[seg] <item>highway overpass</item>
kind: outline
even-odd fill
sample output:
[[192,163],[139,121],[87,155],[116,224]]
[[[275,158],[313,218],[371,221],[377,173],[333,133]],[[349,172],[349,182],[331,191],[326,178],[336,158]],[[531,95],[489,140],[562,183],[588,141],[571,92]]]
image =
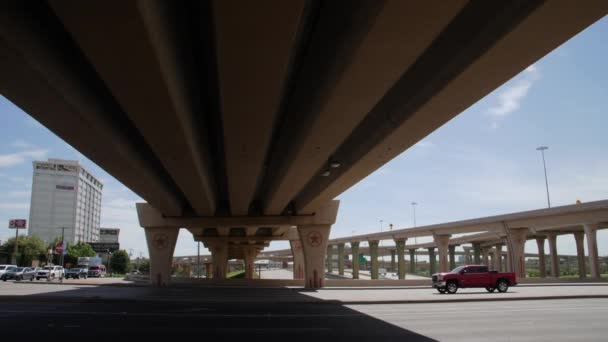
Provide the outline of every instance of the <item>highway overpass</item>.
[[[303,252],[305,285],[312,288],[323,287],[324,262],[331,226],[335,221],[339,204],[333,199],[560,45],[608,13],[608,1],[591,0],[580,3],[569,0],[467,1],[280,1],[72,1],[50,0],[46,1],[5,1],[0,4],[0,93],[146,200],[137,206],[140,224],[144,227],[150,253],[153,285],[168,285],[171,260],[179,229],[188,229],[213,252],[215,277],[224,277],[228,258],[244,258],[251,277],[254,256],[273,240],[288,239],[290,228],[295,225]],[[448,238],[438,238],[441,270],[446,264]],[[508,235],[510,241],[520,241],[524,234]]]

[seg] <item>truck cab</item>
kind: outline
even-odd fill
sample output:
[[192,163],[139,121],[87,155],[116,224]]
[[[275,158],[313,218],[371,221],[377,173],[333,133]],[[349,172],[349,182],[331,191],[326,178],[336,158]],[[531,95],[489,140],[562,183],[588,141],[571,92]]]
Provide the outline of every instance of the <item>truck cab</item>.
[[457,267],[450,272],[444,273],[437,273],[432,275],[432,286],[437,289],[439,293],[448,293],[452,294],[457,292],[458,288],[484,288],[489,292],[494,292],[496,289],[499,292],[507,292],[509,286],[513,286],[517,285],[515,273],[509,272],[504,272],[490,271],[486,265],[466,265]]

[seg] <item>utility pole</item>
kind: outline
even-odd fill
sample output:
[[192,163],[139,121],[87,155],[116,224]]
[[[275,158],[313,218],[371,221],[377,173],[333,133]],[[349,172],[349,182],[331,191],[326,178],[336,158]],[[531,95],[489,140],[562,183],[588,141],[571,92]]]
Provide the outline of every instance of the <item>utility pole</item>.
[[67,245],[64,241],[64,235],[65,227],[59,227],[62,229],[61,242],[63,247],[62,252],[60,256],[60,266],[63,267],[64,265],[64,255],[66,251]]
[[200,241],[197,241],[197,278],[200,278]]
[[551,208],[549,192],[548,183],[546,166],[544,154],[544,151],[548,149],[548,147],[546,146],[541,146],[536,149],[541,152],[544,170],[545,181],[546,185],[546,192],[547,198],[548,208]]
[[14,248],[13,264],[17,265],[17,261],[18,245],[18,229],[15,229],[16,233],[15,244]]

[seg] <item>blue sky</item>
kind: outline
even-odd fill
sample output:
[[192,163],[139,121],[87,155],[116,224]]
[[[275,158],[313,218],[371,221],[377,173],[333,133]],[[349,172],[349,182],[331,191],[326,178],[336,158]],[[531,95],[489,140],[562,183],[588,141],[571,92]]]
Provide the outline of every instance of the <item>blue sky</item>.
[[[608,46],[608,18],[604,18],[536,63],[340,196],[341,206],[337,222],[332,229],[332,237],[379,231],[381,219],[385,230],[390,222],[398,228],[410,227],[413,223],[411,202],[417,202],[416,214],[417,226],[547,207],[541,157],[536,148],[541,145],[549,146],[546,156],[552,206],[572,204],[578,199],[584,202],[608,198],[608,140],[605,135],[608,124]],[[0,240],[5,240],[15,233],[6,228],[9,218],[28,218],[32,171],[31,161],[49,158],[78,159],[105,183],[102,204],[102,227],[122,227],[120,242],[123,248],[132,249],[135,255],[147,252],[143,231],[138,225],[134,204],[141,199],[97,166],[0,95],[0,226]],[[175,255],[196,254],[196,245],[187,231],[181,231]],[[558,237],[559,253],[576,254],[574,239],[570,236]],[[608,231],[598,233],[600,255],[608,255]],[[287,242],[275,242],[270,249],[288,248]],[[529,241],[526,247],[527,251],[536,252],[535,242]]]

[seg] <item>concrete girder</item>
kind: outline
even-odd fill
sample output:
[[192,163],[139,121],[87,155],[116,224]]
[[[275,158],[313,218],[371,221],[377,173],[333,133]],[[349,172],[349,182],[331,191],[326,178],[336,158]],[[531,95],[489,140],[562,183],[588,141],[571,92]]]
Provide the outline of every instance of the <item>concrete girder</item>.
[[[51,1],[51,6],[109,89],[113,96],[125,111],[185,196],[196,214],[202,216],[215,215],[217,197],[209,153],[201,142],[199,122],[200,108],[194,95],[197,85],[192,83],[192,78],[187,71],[194,62],[188,49],[177,44],[181,32],[170,13],[169,4],[158,1],[131,1],[116,3],[120,8],[100,2],[77,2]],[[147,91],[140,91],[143,84]]]

